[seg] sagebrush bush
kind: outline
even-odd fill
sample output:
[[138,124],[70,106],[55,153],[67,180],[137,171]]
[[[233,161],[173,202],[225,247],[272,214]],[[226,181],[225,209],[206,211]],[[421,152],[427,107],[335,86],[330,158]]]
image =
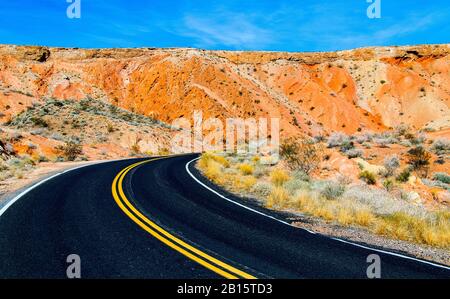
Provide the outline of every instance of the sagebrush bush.
[[292,195],[293,195],[299,190],[309,189],[310,187],[309,183],[306,181],[301,180],[293,177],[293,178],[288,181],[284,184],[284,187],[289,194]]
[[400,167],[400,160],[397,155],[390,155],[392,156],[387,156],[384,160],[384,164],[383,164],[386,170],[386,176],[391,176],[395,175],[396,170]]
[[432,145],[431,148],[436,154],[440,155],[442,154],[446,154],[450,153],[450,140],[445,138],[441,138],[435,140]]
[[439,172],[438,173],[434,173],[433,177],[435,181],[436,180],[446,184],[450,184],[450,175],[446,174],[448,173]]
[[267,182],[258,182],[253,186],[252,190],[253,192],[262,196],[265,197],[269,196],[272,191],[273,187],[273,185]]
[[320,191],[320,194],[325,198],[329,200],[334,200],[342,196],[342,195],[345,191],[346,187],[343,185],[337,182],[333,181],[327,181]]
[[73,141],[68,141],[63,145],[56,148],[68,161],[74,161],[77,157],[83,153],[81,144],[77,143]]
[[296,170],[291,173],[292,178],[295,179],[303,181],[308,182],[311,180],[310,176],[301,170]]
[[345,151],[345,155],[346,154],[348,158],[352,159],[353,158],[362,157],[364,153],[363,150],[359,149],[348,149],[350,150]]
[[349,144],[351,141],[350,137],[343,133],[332,133],[328,139],[327,143],[329,148],[337,147],[341,147],[342,145]]

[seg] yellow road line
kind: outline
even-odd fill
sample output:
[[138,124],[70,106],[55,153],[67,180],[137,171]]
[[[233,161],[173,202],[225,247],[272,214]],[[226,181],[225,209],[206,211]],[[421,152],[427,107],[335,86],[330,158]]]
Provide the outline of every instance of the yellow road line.
[[192,260],[220,275],[226,278],[233,279],[244,278],[251,279],[255,279],[257,278],[215,258],[181,240],[159,226],[146,217],[135,208],[129,201],[125,195],[123,189],[123,181],[128,172],[137,166],[165,158],[156,158],[149,160],[136,163],[129,166],[122,170],[115,178],[112,185],[112,193],[115,200],[118,205],[126,215],[151,235],[173,249],[181,253]]

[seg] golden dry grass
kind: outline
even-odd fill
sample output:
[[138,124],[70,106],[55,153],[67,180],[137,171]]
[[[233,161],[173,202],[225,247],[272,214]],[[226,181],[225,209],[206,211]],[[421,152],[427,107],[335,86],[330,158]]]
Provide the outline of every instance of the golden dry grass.
[[281,186],[290,179],[290,178],[287,172],[281,169],[274,169],[270,174],[270,179],[272,183],[276,186]]
[[245,163],[243,163],[238,166],[238,167],[242,174],[245,175],[249,175],[253,174],[254,170],[254,167],[252,165]]
[[[283,210],[292,210],[300,212],[345,226],[361,226],[377,234],[397,239],[445,248],[450,248],[450,211],[428,212],[427,217],[411,215],[404,213],[396,213],[388,215],[375,214],[369,206],[356,202],[352,199],[342,198],[330,200],[308,189],[300,189],[293,193],[289,193],[283,186],[290,178],[290,174],[283,169],[275,168],[264,178],[270,181],[274,187],[270,193],[265,199],[265,206],[270,209]],[[209,153],[203,155],[198,164],[205,175],[215,183],[237,192],[251,192],[252,187],[262,179],[253,177],[255,159],[252,157],[253,162],[232,164],[225,157]],[[235,171],[224,172],[225,167]]]

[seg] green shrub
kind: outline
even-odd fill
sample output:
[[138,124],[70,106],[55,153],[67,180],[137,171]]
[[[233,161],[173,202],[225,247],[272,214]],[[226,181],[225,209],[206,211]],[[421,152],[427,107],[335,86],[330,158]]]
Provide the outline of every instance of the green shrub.
[[410,167],[409,169],[408,167],[404,169],[396,178],[397,181],[400,182],[404,183],[408,181],[410,177],[411,173]]
[[367,184],[371,185],[375,185],[376,183],[376,175],[371,172],[367,170],[363,170],[359,175],[359,178],[366,182]]
[[439,172],[438,173],[434,173],[433,177],[435,181],[436,180],[446,184],[450,184],[450,175],[446,174],[448,173]]
[[394,185],[394,181],[391,179],[387,179],[383,181],[383,186],[387,191],[391,191],[393,189]]
[[30,119],[35,126],[37,126],[47,128],[49,126],[47,122],[43,119],[39,117],[33,117]]

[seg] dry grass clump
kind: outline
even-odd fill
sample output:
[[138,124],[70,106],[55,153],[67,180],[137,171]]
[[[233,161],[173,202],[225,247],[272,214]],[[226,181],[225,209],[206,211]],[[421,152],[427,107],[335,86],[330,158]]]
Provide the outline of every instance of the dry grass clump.
[[266,206],[269,208],[282,207],[280,208],[286,207],[290,198],[289,195],[285,189],[281,187],[277,187],[272,190],[272,191],[268,197],[266,202]]
[[254,171],[254,167],[252,165],[245,163],[238,165],[238,167],[239,169],[243,175],[249,175],[253,174]]
[[203,154],[198,163],[199,168],[201,169],[206,177],[215,183],[220,185],[229,187],[234,191],[250,191],[257,182],[256,178],[250,175],[253,171],[253,165],[240,164],[237,168],[239,172],[230,168],[230,163],[226,157],[212,153]]
[[281,186],[289,180],[290,178],[287,172],[281,169],[274,169],[270,174],[270,181],[276,186]]

